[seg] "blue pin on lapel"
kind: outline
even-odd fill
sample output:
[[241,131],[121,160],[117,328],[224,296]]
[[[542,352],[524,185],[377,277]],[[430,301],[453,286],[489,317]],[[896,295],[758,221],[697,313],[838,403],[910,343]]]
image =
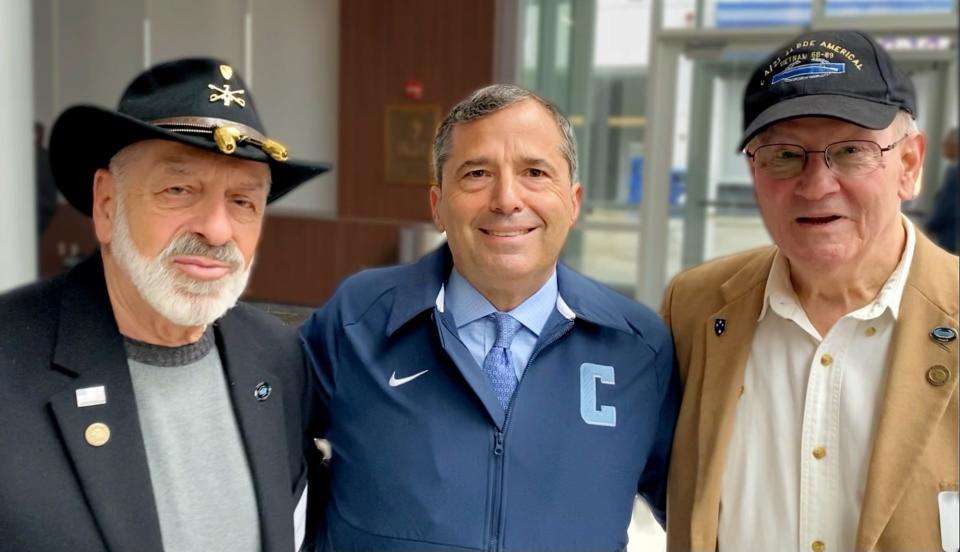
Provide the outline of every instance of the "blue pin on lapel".
[[722,336],[725,331],[726,323],[725,319],[719,318],[715,320],[714,326],[715,336]]
[[943,326],[939,327],[935,327],[929,334],[934,341],[941,343],[947,343],[957,339],[957,333],[954,329]]

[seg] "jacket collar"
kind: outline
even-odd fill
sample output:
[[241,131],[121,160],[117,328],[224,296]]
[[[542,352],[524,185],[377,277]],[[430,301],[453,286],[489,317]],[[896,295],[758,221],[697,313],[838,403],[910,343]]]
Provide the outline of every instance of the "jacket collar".
[[[50,402],[67,453],[72,460],[80,483],[109,549],[162,552],[161,534],[133,389],[122,338],[114,318],[104,277],[101,255],[96,254],[73,269],[66,277],[61,302],[60,318],[53,360],[55,368],[75,376],[73,384],[52,396]],[[241,321],[237,306],[215,324],[215,335],[230,388],[230,392],[251,470],[260,514],[263,549],[293,548],[292,535],[286,526],[287,517],[277,514],[290,503],[288,489],[291,480],[284,454],[288,447],[299,444],[285,442],[283,397],[290,396],[289,390],[280,389],[280,380],[268,370],[271,358],[255,331]],[[103,405],[81,408],[77,406],[76,389],[104,385],[107,402]],[[84,440],[85,429],[94,422],[106,423],[111,431],[110,441],[100,447],[92,447]],[[267,401],[256,401],[253,391],[262,382],[270,383],[275,391]]]
[[[958,341],[940,343],[930,337],[933,328],[942,326],[957,329],[958,304],[957,281],[959,276],[957,258],[939,249],[918,231],[914,259],[903,295],[900,315],[891,345],[887,371],[887,384],[878,414],[879,419],[867,474],[867,478],[856,542],[856,549],[870,550],[874,549],[919,466],[944,416],[951,416],[948,404],[955,395],[958,378]],[[935,385],[929,381],[929,370],[947,370],[948,380]]]
[[[60,317],[53,360],[54,368],[75,376],[70,385],[50,397],[50,405],[65,451],[75,468],[78,480],[108,549],[162,552],[161,535],[133,390],[122,339],[115,322],[105,283],[101,256],[96,254],[73,269],[66,277],[61,298]],[[75,393],[79,388],[104,387],[107,403],[95,406],[79,407]],[[110,438],[104,445],[96,447],[87,444],[85,437],[86,429],[93,423],[104,423],[110,430]]]
[[[417,263],[402,268],[402,272],[398,279],[393,307],[387,324],[386,333],[389,336],[415,317],[426,311],[442,305],[442,295],[443,287],[453,269],[453,259],[448,245],[444,244],[437,249],[421,258]],[[562,263],[558,263],[557,270],[559,296],[558,308],[566,318],[580,318],[595,324],[627,332],[634,331],[621,314],[622,310],[612,292],[604,288],[599,284],[579,274]]]

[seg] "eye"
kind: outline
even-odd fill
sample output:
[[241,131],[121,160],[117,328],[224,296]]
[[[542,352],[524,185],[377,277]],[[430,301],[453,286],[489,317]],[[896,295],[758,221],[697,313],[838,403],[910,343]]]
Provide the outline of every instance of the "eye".
[[537,168],[531,168],[527,170],[528,177],[529,176],[536,178],[546,177],[547,173],[541,169]]
[[255,206],[253,202],[249,200],[241,198],[233,200],[235,204],[243,208],[252,210]]
[[181,196],[185,195],[190,191],[186,187],[182,186],[170,186],[164,190],[165,194],[176,196]]
[[773,151],[772,159],[776,161],[790,161],[802,158],[803,156],[802,152],[789,148],[785,148],[777,150]]
[[482,178],[487,175],[487,171],[484,169],[475,169],[466,173],[464,177],[471,178]]

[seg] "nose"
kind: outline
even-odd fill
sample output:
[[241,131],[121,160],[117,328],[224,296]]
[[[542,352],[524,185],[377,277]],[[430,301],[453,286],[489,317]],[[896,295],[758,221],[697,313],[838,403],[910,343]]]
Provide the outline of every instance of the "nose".
[[836,174],[827,166],[824,154],[819,152],[809,153],[803,171],[798,178],[799,182],[795,188],[795,193],[802,198],[813,201],[818,200],[838,190],[839,184]]
[[496,182],[493,189],[490,207],[492,211],[499,213],[509,214],[523,210],[523,204],[520,196],[519,183],[517,178],[509,174],[504,174],[497,178]]
[[212,197],[206,199],[200,204],[191,224],[191,231],[203,237],[208,244],[214,246],[224,245],[233,239],[233,229],[226,202],[221,199]]

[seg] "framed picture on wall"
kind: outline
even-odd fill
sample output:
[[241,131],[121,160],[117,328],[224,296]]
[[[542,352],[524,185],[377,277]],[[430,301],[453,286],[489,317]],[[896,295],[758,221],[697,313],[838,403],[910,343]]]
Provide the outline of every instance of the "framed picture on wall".
[[386,107],[385,140],[385,178],[386,182],[429,185],[433,182],[431,164],[433,136],[440,121],[440,108],[435,105],[400,105]]

